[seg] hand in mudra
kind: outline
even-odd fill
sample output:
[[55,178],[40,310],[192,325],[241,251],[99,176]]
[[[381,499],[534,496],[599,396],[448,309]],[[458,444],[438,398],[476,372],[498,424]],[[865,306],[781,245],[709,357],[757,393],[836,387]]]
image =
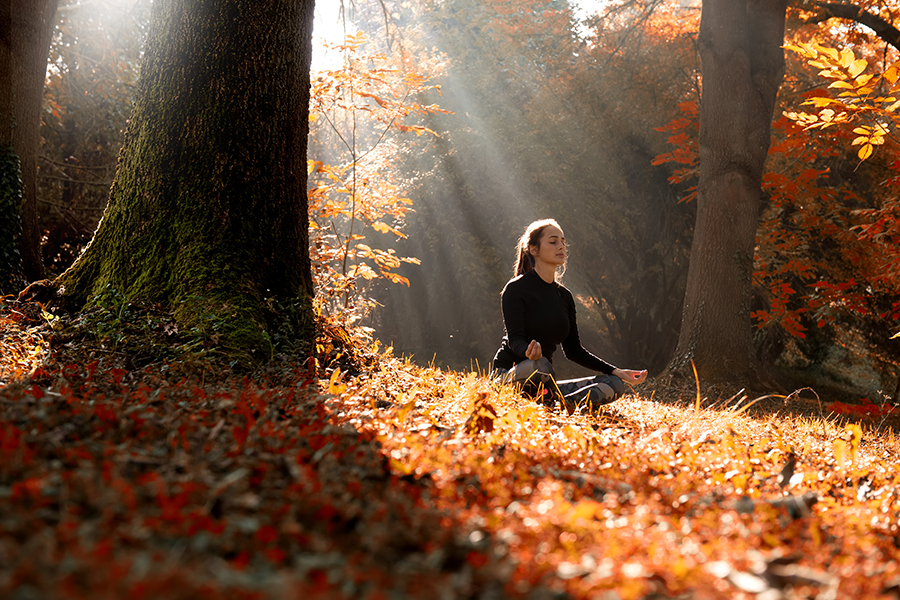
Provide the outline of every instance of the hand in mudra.
[[539,360],[542,356],[542,352],[540,343],[535,340],[532,340],[529,345],[526,351],[526,358],[533,360]]
[[624,382],[632,384],[638,384],[644,382],[648,374],[647,370],[639,370],[621,369],[617,368],[612,373],[612,375],[616,376],[623,380]]

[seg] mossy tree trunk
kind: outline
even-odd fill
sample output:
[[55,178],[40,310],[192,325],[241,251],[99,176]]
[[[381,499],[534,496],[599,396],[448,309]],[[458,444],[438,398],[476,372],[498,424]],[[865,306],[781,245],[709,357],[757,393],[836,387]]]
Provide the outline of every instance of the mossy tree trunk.
[[0,289],[3,293],[17,291],[22,279],[34,280],[43,277],[36,191],[37,165],[40,134],[40,113],[50,42],[58,0],[0,0],[0,155]]
[[136,100],[107,208],[91,242],[73,266],[56,280],[65,298],[79,304],[110,286],[127,298],[170,306],[180,327],[199,327],[219,341],[227,352],[245,358],[260,358],[269,348],[264,299],[301,299],[309,311],[312,289],[308,248],[308,214],[306,200],[306,155],[313,0],[163,0],[154,3]]
[[700,115],[699,153],[701,170],[698,191],[698,206],[679,342],[669,370],[690,372],[690,360],[694,361],[701,377],[707,380],[757,385],[769,383],[754,352],[750,309],[754,247],[762,200],[762,174],[770,143],[770,126],[777,93],[784,76],[783,40],[787,0],[703,0],[699,40],[703,80]]

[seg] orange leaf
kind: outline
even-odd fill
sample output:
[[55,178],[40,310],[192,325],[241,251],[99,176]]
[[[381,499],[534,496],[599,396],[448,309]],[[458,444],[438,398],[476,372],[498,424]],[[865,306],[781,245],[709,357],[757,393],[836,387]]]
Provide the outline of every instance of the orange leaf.
[[863,161],[868,159],[872,155],[873,151],[873,144],[864,144],[860,149],[858,153],[858,157]]

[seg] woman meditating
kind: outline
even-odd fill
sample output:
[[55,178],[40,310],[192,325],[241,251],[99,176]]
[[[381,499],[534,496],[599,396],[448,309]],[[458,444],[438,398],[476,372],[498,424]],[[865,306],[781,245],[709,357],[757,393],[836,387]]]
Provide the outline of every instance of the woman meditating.
[[557,345],[561,345],[567,359],[601,374],[585,378],[545,383],[540,391],[555,401],[557,388],[570,412],[576,405],[583,404],[592,409],[611,402],[625,392],[624,382],[638,384],[646,380],[647,370],[619,369],[590,353],[582,346],[577,329],[574,297],[559,281],[565,269],[567,256],[564,234],[556,220],[548,219],[531,223],[526,229],[517,246],[514,276],[506,285],[501,296],[505,333],[501,346],[493,358],[492,367],[495,375],[504,380],[512,380],[516,364],[531,371],[548,371]]

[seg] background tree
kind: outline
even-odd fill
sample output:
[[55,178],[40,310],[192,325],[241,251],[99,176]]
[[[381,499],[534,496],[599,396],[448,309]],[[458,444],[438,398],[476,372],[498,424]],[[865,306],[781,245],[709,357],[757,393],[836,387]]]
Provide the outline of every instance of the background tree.
[[106,206],[136,89],[142,48],[149,20],[150,0],[93,0],[89,2],[65,4],[58,12],[50,47],[49,66],[44,91],[38,177],[39,224],[42,235],[42,257],[49,276],[56,276],[71,265],[78,253],[89,241]]
[[296,298],[309,326],[311,283],[307,244],[308,226],[305,197],[312,15],[313,1],[282,0],[263,4],[247,0],[174,1],[154,4],[135,105],[110,200],[94,238],[73,266],[57,279],[66,298],[77,305],[111,287],[129,299],[160,303],[172,309],[180,328],[195,328],[217,340],[226,352],[246,362],[271,349],[264,307],[267,299],[289,301]]
[[770,142],[770,126],[777,93],[782,80],[784,67],[783,50],[786,0],[706,0],[703,5],[698,42],[702,65],[703,89],[700,107],[698,206],[679,342],[670,367],[677,371],[693,361],[704,380],[758,382],[759,366],[754,350],[751,326],[752,270],[755,236],[762,202],[761,181]]
[[[776,119],[762,191],[762,217],[757,232],[754,263],[752,319],[759,328],[755,333],[757,355],[765,366],[777,365],[780,377],[798,388],[806,385],[866,388],[869,394],[896,387],[895,363],[883,331],[897,309],[890,297],[896,294],[896,285],[888,285],[891,259],[880,224],[891,205],[891,160],[861,165],[849,148],[852,138],[865,150],[867,142],[879,139],[873,122],[867,136],[854,133],[842,145],[832,137],[813,130],[803,131],[784,117]],[[854,103],[847,88],[861,87],[872,78],[849,51],[831,53],[855,73],[832,85],[842,86],[844,100],[831,100],[816,74],[828,65],[805,66],[792,52],[777,112],[796,115],[796,106],[805,99],[820,106],[832,103],[826,112],[832,115]],[[841,28],[820,21],[820,12],[814,19],[807,10],[788,9],[789,39],[798,43],[827,39],[839,44],[851,44],[872,62],[886,65],[891,52],[869,29],[843,21]],[[692,113],[667,125],[677,151],[657,157],[658,162],[680,162],[686,165],[675,176],[692,181],[701,170],[693,140],[697,137]],[[878,236],[860,235],[860,231],[880,231]],[[882,89],[879,102],[891,95]]]
[[0,179],[0,219],[4,224],[0,234],[0,291],[13,291],[22,276],[30,280],[39,279],[43,272],[40,256],[36,201],[36,178],[41,99],[47,64],[48,47],[58,0],[1,0],[0,5],[0,152],[2,156]]

